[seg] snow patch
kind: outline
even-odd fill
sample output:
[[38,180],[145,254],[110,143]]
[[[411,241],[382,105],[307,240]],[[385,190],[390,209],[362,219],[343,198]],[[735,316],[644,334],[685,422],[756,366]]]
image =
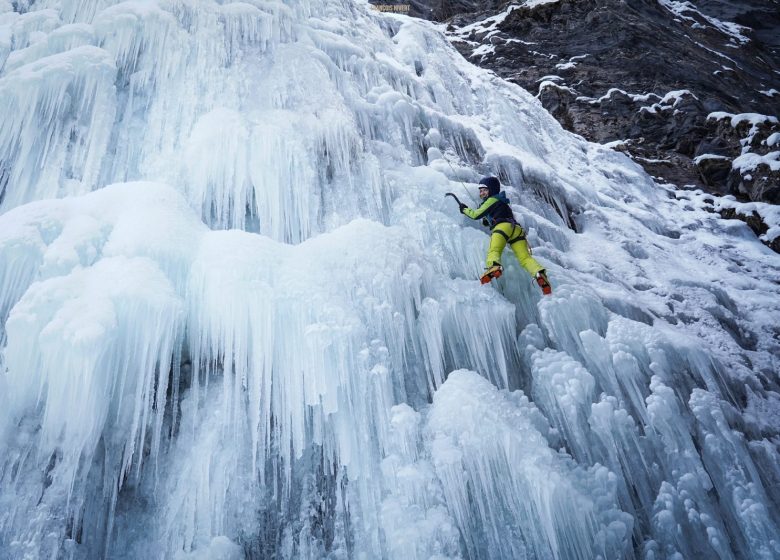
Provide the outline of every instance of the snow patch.
[[621,147],[626,146],[630,143],[629,142],[625,140],[616,140],[614,141],[609,142],[602,144],[602,145],[607,148],[614,149]]
[[684,196],[702,206],[710,206],[715,210],[719,212],[726,209],[732,209],[744,216],[752,216],[754,212],[759,215],[763,223],[767,225],[768,230],[758,237],[766,243],[771,243],[780,237],[780,207],[772,204],[759,202],[739,202],[733,195],[727,195],[722,197],[710,194],[697,189],[697,190],[686,192]]
[[731,126],[735,128],[740,124],[745,122],[749,123],[752,127],[762,124],[767,123],[773,124],[778,123],[778,117],[770,116],[754,113],[749,113],[735,114],[724,112],[712,112],[707,117],[708,120],[722,120],[729,119]]
[[740,140],[742,147],[742,155],[747,155],[753,142],[754,137],[759,132],[759,126],[764,124],[773,125],[779,122],[777,117],[753,113],[732,114],[725,112],[714,112],[707,115],[707,120],[729,120],[731,127],[736,129],[740,124],[747,123],[751,125],[745,137]]
[[[511,4],[502,12],[495,15],[462,27],[456,30],[454,34],[458,36],[466,36],[472,33],[483,33],[493,31],[497,31],[497,27],[514,11],[520,8],[520,5],[516,4]],[[531,1],[539,1],[537,0],[528,0]],[[556,0],[548,0],[551,1],[558,1]]]
[[487,43],[479,46],[473,51],[471,56],[485,56],[489,54],[493,54],[495,51],[495,45]]
[[572,94],[572,95],[576,95],[577,92],[571,88],[560,84],[555,81],[547,80],[541,82],[538,87],[538,92],[537,97],[541,94],[544,89],[549,88],[553,88],[566,91]]
[[693,160],[693,164],[698,165],[706,160],[730,160],[730,158],[721,155],[713,154],[703,154],[696,156]]
[[732,168],[738,170],[743,174],[747,172],[755,170],[759,165],[765,165],[769,167],[771,171],[780,171],[780,151],[774,151],[763,155],[752,153],[745,153],[735,158],[732,164]]
[[572,61],[568,62],[556,64],[555,68],[559,70],[568,70],[573,68],[577,66],[577,62],[570,62]]
[[560,0],[525,0],[523,6],[530,9],[543,5],[556,3]]
[[688,22],[693,22],[693,26],[701,27],[701,24],[687,14],[692,14],[703,19],[713,27],[733,40],[735,40],[740,44],[744,44],[750,41],[745,34],[750,29],[732,22],[724,22],[713,17],[706,15],[697,9],[691,2],[674,0],[658,0],[659,3],[676,16]]
[[682,99],[687,96],[697,100],[699,99],[688,90],[675,90],[667,93],[657,102],[649,106],[644,106],[639,109],[639,112],[647,112],[655,115],[658,111],[664,111],[675,107],[680,101]]
[[[610,88],[607,93],[599,98],[590,100],[588,101],[593,104],[601,103],[610,99],[615,95],[618,94],[628,97],[634,102],[644,102],[649,100],[654,97],[660,99],[660,97],[654,93],[638,94],[630,94],[623,90],[618,88]],[[582,97],[583,100],[588,100],[588,98]]]

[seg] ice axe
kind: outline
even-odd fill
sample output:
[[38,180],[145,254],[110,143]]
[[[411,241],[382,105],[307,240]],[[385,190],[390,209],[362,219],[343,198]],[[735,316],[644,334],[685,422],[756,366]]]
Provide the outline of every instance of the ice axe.
[[445,198],[448,196],[452,197],[455,200],[459,207],[460,212],[463,213],[463,210],[468,207],[467,206],[466,204],[462,203],[454,193],[449,192],[445,194]]
[[[460,210],[463,214],[463,209],[467,207],[467,205],[462,203],[454,193],[449,192],[445,194],[445,198],[448,196],[452,197],[458,204]],[[489,223],[487,219],[483,217],[482,222],[483,226],[489,227]],[[528,248],[530,254],[530,245]]]
[[462,204],[462,203],[454,193],[450,192],[449,192],[445,194],[445,198],[448,196],[453,198],[459,206]]

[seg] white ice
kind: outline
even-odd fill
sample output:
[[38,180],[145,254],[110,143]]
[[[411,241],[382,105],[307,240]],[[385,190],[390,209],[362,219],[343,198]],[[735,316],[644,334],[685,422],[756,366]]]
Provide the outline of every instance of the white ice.
[[[529,93],[465,62],[434,24],[374,11],[363,1],[254,0],[232,3],[184,0],[40,0],[14,4],[0,2],[0,558],[539,558],[773,558],[779,556],[778,345],[780,261],[744,224],[711,213],[702,193],[679,195],[654,181],[623,155],[565,132]],[[500,177],[536,257],[546,266],[555,291],[547,298],[507,252],[504,276],[487,287],[479,284],[488,237],[479,224],[462,219],[447,191],[475,205],[477,180],[488,173]]]

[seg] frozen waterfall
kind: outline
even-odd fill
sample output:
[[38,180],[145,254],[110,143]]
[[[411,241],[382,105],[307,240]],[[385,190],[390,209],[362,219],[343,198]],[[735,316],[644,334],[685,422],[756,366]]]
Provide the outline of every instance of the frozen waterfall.
[[[295,559],[780,559],[780,260],[742,224],[707,213],[695,195],[657,184],[623,155],[565,132],[530,94],[461,59],[435,24],[374,12],[364,0],[0,0],[0,559],[72,558]],[[504,277],[488,286],[478,284],[488,237],[477,223],[463,219],[445,193],[476,199],[476,182],[485,173],[500,176],[537,257],[548,269],[555,292],[545,299],[507,251]]]

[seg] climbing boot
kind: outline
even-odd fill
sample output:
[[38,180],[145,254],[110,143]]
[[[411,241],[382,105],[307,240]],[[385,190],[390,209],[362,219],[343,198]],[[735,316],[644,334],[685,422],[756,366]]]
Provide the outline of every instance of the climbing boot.
[[487,269],[485,273],[481,276],[480,280],[481,284],[486,284],[490,282],[493,278],[499,278],[502,274],[503,269],[501,265],[495,262],[494,265]]
[[536,274],[535,278],[537,283],[541,288],[544,295],[549,295],[552,293],[552,289],[546,274],[545,270],[541,270]]

